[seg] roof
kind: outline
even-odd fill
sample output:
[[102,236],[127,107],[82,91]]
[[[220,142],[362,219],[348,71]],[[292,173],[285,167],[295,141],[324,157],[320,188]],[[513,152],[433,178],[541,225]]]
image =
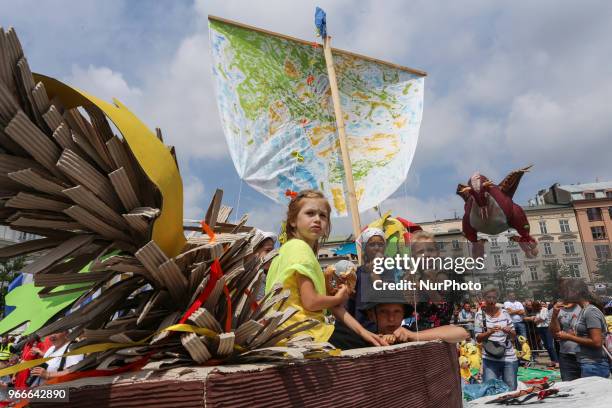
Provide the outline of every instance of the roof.
[[545,205],[524,206],[522,206],[523,210],[528,212],[529,211],[545,210],[554,209],[570,208],[573,207],[569,204],[543,204]]
[[560,185],[559,184],[558,188],[565,190],[571,193],[578,192],[588,191],[603,190],[612,190],[612,181],[607,181],[601,182],[578,184]]

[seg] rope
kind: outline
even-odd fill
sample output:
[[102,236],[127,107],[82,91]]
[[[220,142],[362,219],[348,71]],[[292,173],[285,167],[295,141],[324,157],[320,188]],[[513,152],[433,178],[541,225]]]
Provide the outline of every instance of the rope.
[[[416,329],[417,341],[419,341],[419,328],[418,324],[419,324],[420,317],[417,311],[417,305],[416,294],[417,290],[413,290],[413,303],[415,318],[415,325]],[[406,202],[406,209],[408,206],[408,199],[407,186],[406,179],[403,184],[404,196],[404,198]],[[411,242],[405,244],[408,245],[410,249],[410,256],[414,255],[412,253]]]
[[239,219],[239,213],[241,196],[243,181],[241,177],[240,179],[239,192],[238,194],[236,208],[235,219],[235,223],[237,223]]

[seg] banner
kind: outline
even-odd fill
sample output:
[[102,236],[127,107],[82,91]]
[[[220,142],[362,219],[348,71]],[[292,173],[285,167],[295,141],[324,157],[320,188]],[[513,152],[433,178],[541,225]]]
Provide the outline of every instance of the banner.
[[[281,204],[289,201],[284,192],[316,189],[323,191],[330,201],[335,215],[346,215],[348,201],[333,108],[322,46],[209,17],[210,39],[213,58],[213,73],[222,125],[232,159],[239,176],[255,189]],[[377,205],[392,194],[405,180],[416,148],[423,107],[424,73],[335,49],[333,54],[360,212]]]

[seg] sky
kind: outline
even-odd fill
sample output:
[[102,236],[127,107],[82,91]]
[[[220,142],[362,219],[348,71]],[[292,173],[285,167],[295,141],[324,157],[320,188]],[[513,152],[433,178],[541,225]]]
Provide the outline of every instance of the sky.
[[[286,209],[242,183],[234,170],[221,128],[212,79],[207,19],[210,14],[311,41],[316,40],[313,19],[316,5],[327,11],[328,31],[336,47],[426,71],[423,119],[416,153],[406,181],[380,208],[417,222],[463,215],[463,201],[454,193],[458,183],[464,183],[475,170],[498,182],[511,170],[531,164],[535,166],[523,179],[514,200],[523,205],[539,191],[557,182],[565,184],[612,180],[612,23],[612,1],[519,0],[510,2],[484,0],[442,1],[373,1],[312,1],[250,0],[246,1],[44,0],[1,0],[0,26],[16,28],[32,70],[61,80],[107,100],[118,98],[151,128],[161,127],[166,143],[176,146],[184,187],[184,218],[201,219],[216,188],[224,189],[224,203],[235,208],[233,218],[249,212],[250,225],[277,232]],[[334,236],[351,232],[350,217],[332,219]],[[377,217],[373,210],[361,214],[362,224]]]

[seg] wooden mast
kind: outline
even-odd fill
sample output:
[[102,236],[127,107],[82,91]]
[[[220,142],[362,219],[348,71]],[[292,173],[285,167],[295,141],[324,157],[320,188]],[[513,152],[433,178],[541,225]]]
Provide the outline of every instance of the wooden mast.
[[355,241],[359,264],[362,264],[362,258],[361,249],[356,241],[360,234],[361,226],[357,200],[356,196],[351,162],[346,139],[345,126],[333,61],[332,51],[330,46],[331,38],[329,35],[324,38],[324,52],[332,98],[342,157],[348,192],[349,207],[352,220],[353,232]]

